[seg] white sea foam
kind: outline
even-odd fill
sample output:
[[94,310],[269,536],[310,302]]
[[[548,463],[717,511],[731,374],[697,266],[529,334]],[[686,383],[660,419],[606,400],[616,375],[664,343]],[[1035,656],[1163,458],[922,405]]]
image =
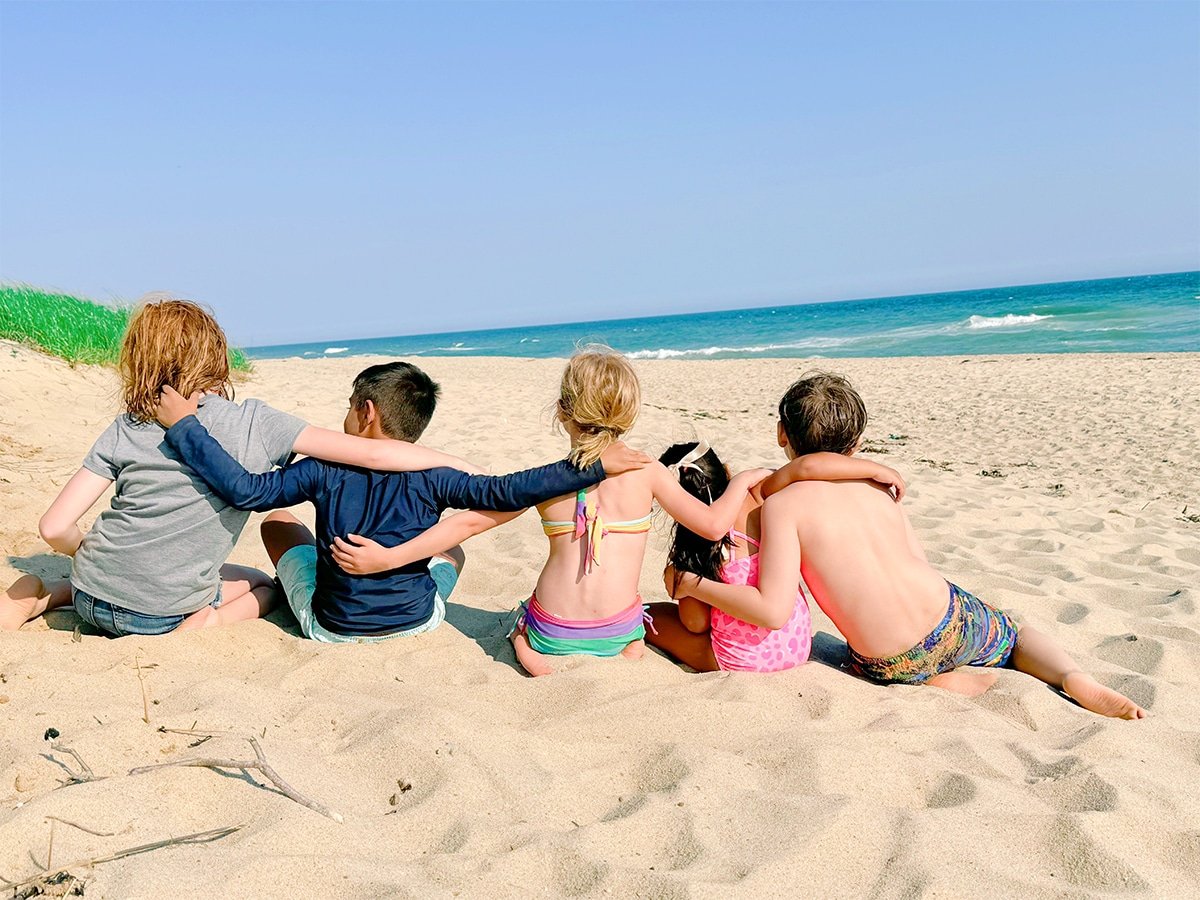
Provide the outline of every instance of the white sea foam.
[[1029,314],[1023,315],[1007,314],[1003,316],[990,317],[975,315],[968,317],[966,328],[971,329],[1004,328],[1032,324],[1054,317],[1050,315]]
[[329,355],[341,353],[345,352],[350,348],[346,347],[329,347],[324,350],[325,354]]
[[825,349],[842,346],[861,339],[853,337],[817,337],[795,342],[755,346],[733,347],[714,346],[705,348],[683,349],[666,348],[629,352],[624,355],[630,359],[664,359],[713,356],[719,354],[752,354],[765,353],[776,350]]

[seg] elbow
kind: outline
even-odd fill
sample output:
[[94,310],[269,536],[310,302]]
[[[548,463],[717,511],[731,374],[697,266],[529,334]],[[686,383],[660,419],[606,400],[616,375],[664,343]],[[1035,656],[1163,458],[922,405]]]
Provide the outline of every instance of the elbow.
[[722,528],[722,523],[716,522],[705,523],[702,529],[695,531],[697,535],[707,540],[714,541],[719,541],[726,537],[729,531],[728,527]]
[[39,534],[43,541],[52,546],[64,537],[68,529],[66,525],[48,513],[39,520],[38,527]]
[[790,614],[778,614],[773,611],[768,615],[764,616],[762,623],[763,627],[773,631],[781,629],[787,624],[790,618]]
[[790,462],[789,466],[791,470],[792,477],[788,482],[811,480],[820,480],[820,477],[816,470],[820,467],[813,462],[813,453],[808,455],[797,457]]
[[771,604],[764,612],[761,623],[763,627],[767,628],[774,631],[781,629],[788,624],[794,610],[794,601],[791,607],[787,607],[782,604]]

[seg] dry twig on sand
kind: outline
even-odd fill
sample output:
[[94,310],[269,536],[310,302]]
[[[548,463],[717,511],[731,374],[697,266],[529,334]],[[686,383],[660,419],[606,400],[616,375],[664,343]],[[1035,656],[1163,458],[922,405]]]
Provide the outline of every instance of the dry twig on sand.
[[[108,832],[96,830],[67,819],[51,815],[44,817],[48,820],[61,823],[85,832],[94,836],[105,837],[115,836],[118,832]],[[127,831],[129,826],[122,830],[122,832]]]
[[144,713],[143,720],[146,724],[150,724],[149,711],[149,705],[145,682],[142,668],[140,664],[140,657],[135,656],[135,665],[138,679],[140,684]]
[[193,758],[135,768],[127,774],[132,776],[170,767],[201,767],[215,769],[234,769],[258,772],[288,798],[310,809],[339,823],[345,821],[340,814],[321,803],[305,796],[289,785],[268,762],[257,738],[252,735],[237,735],[231,732],[211,732],[191,730],[160,728],[161,732],[197,736],[237,736],[249,742],[255,754],[255,760],[243,760],[208,758]]
[[[5,884],[5,889],[12,891],[15,897],[25,889],[43,883],[47,883],[72,869],[86,868],[174,845],[206,842],[222,838],[243,828],[244,824],[235,825],[158,841],[126,849],[110,855],[75,861],[67,865],[44,872],[18,883]],[[27,893],[22,896],[33,896]]]
[[67,772],[69,779],[58,787],[63,787],[101,780],[102,776],[96,776],[90,766],[86,763],[78,752],[57,740],[60,734],[56,728],[48,728],[44,735],[44,740],[50,741],[51,749],[57,752],[67,754],[74,758],[81,769],[77,772],[61,762],[56,760]]

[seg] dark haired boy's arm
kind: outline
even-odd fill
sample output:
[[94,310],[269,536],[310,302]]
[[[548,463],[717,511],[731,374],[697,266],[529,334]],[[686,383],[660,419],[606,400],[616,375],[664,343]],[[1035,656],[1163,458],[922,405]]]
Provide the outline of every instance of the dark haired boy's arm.
[[243,510],[262,511],[288,507],[314,497],[322,463],[310,459],[262,474],[250,473],[213,438],[195,416],[187,416],[166,430],[166,442],[218,495],[230,505]]
[[605,478],[605,470],[599,461],[583,471],[565,460],[556,463],[501,476],[475,476],[451,469],[431,469],[427,474],[434,498],[439,507],[490,510],[503,512],[521,510],[559,496],[576,492],[599,482]]
[[829,452],[818,452],[798,456],[762,481],[759,488],[764,499],[799,481],[839,481],[868,480],[877,482],[889,490],[894,489],[896,501],[902,500],[906,490],[906,484],[898,472],[890,467],[862,458]]
[[567,460],[503,476],[472,476],[456,470],[436,469],[428,471],[428,481],[436,504],[441,508],[471,508],[503,512],[523,509],[562,495],[576,492],[599,482],[607,476],[642,468],[651,463],[650,457],[618,441],[608,447],[597,462],[582,471]]

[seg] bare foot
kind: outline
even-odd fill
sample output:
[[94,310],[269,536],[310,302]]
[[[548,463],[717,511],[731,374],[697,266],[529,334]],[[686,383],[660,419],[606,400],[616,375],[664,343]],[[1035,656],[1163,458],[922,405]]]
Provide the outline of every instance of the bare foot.
[[28,574],[20,577],[0,597],[0,630],[18,630],[28,621],[43,614],[48,610],[70,605],[72,592],[69,580],[58,580],[45,583],[37,576]]
[[926,684],[966,696],[972,698],[982,695],[998,680],[998,675],[995,671],[988,669],[980,669],[960,668],[936,676],[928,680]]
[[627,645],[622,651],[620,655],[626,659],[635,660],[639,660],[644,656],[645,650],[645,644],[643,640],[637,640]]
[[538,677],[553,674],[553,670],[548,664],[544,655],[534,650],[530,645],[526,636],[521,633],[515,633],[512,638],[516,656],[518,661],[528,674],[534,677]]
[[1082,672],[1077,671],[1067,674],[1063,679],[1062,690],[1082,707],[1100,715],[1131,720],[1145,718],[1148,713],[1127,697],[1112,689],[1103,686],[1092,677]]

